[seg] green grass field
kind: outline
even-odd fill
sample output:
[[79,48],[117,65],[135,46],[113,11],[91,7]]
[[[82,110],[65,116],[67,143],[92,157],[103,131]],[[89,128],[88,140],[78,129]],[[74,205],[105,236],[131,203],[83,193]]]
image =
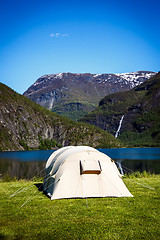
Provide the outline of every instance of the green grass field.
[[[3,182],[0,183],[0,239],[13,239],[17,240],[22,239],[24,240],[33,239],[86,239],[84,240],[93,239],[146,239],[160,239],[160,175],[152,175],[152,176],[137,178],[125,178],[124,181],[130,191],[135,196],[132,198],[101,198],[75,199],[51,200],[45,196],[42,192],[38,190],[33,181],[28,181],[23,180],[19,181]],[[12,197],[10,197],[15,191],[22,187],[31,187]],[[22,207],[21,207],[27,199],[30,200]],[[149,187],[144,187],[145,185]]]

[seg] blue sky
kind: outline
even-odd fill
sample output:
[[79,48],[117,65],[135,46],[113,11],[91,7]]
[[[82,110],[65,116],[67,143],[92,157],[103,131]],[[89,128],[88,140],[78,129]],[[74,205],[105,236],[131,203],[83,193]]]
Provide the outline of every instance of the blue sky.
[[160,55],[160,20],[159,16],[160,2],[155,0],[149,1],[138,0],[132,1],[119,1],[115,0],[109,1],[95,0],[89,1],[80,0],[74,1],[65,0],[60,1],[48,0],[0,0],[0,31],[1,35],[0,40],[0,78],[2,82],[21,94],[41,76],[47,74],[63,72],[84,73],[88,72],[93,73],[116,73],[131,72],[140,70],[159,71]]

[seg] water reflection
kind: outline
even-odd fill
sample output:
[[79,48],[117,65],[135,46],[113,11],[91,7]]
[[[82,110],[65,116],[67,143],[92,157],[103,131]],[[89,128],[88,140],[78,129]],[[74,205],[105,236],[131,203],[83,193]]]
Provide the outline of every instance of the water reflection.
[[3,175],[10,176],[11,178],[15,177],[19,179],[24,178],[28,179],[32,179],[35,176],[39,177],[43,177],[44,175],[44,171],[43,171],[45,167],[46,161],[25,161],[26,162],[4,159],[6,160],[2,160],[1,158],[0,163],[0,170],[2,175],[1,177],[5,176]]
[[44,170],[46,162],[49,157],[54,150],[44,150],[42,151],[24,151],[4,152],[0,152],[0,175],[1,179],[4,175],[11,177],[11,178],[15,177],[19,179],[23,178],[30,179],[37,175],[39,177],[43,177],[44,175]]
[[160,174],[160,160],[140,160],[126,159],[122,159],[118,160],[118,159],[115,161],[120,162],[121,165],[124,173],[131,173],[133,171],[139,171],[141,172],[146,171],[152,173]]

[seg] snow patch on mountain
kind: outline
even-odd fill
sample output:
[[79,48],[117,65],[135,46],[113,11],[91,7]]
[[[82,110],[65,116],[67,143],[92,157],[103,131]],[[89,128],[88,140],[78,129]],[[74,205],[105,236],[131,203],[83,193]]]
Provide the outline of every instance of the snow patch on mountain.
[[150,79],[149,78],[154,76],[157,73],[151,72],[133,72],[129,73],[125,73],[109,74],[95,74],[93,75],[93,79],[94,79],[100,84],[104,84],[104,85],[108,83],[108,84],[111,83],[117,84],[119,83],[127,85],[129,85],[131,89],[132,88],[144,82],[144,80]]
[[118,77],[120,77],[119,81],[123,81],[127,84],[130,83],[131,85],[130,87],[132,88],[139,85],[144,82],[144,79],[146,79],[146,80],[154,76],[155,74],[156,73],[138,72],[133,72],[131,73],[124,73],[114,74]]
[[141,78],[147,78],[147,79],[155,75],[155,73],[151,73],[139,72],[134,72],[130,73],[123,73],[115,74],[115,75],[120,77],[128,81],[134,81]]
[[54,77],[57,78],[62,79],[63,75],[63,73],[57,73],[59,74],[54,74]]

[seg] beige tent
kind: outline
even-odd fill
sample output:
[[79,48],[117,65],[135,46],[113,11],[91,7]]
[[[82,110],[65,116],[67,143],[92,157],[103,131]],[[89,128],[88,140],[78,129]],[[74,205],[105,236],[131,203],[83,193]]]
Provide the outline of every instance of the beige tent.
[[121,175],[118,170],[114,162],[111,158],[95,149],[87,146],[70,146],[68,147],[64,147],[52,153],[48,160],[46,164],[46,168],[43,186],[44,190],[51,199],[76,198],[101,197],[131,197],[132,195],[128,190],[122,180]]

